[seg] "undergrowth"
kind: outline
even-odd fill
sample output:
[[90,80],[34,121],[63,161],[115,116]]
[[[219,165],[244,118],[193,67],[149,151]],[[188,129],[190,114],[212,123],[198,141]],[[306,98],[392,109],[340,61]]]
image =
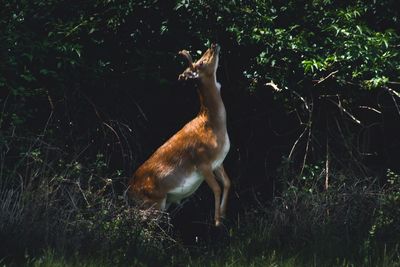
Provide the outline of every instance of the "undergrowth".
[[389,169],[384,177],[358,177],[353,174],[338,171],[329,173],[330,183],[326,189],[324,169],[317,166],[307,166],[312,170],[286,184],[271,202],[263,202],[256,199],[248,204],[246,210],[241,211],[241,221],[228,221],[219,230],[221,238],[211,238],[197,245],[186,247],[180,242],[179,229],[174,229],[167,214],[156,212],[143,212],[128,204],[121,186],[123,179],[119,173],[107,174],[107,163],[103,154],[97,154],[96,159],[92,164],[85,165],[77,154],[70,158],[57,148],[35,139],[24,153],[14,154],[6,146],[2,147],[0,177],[0,264],[9,266],[233,266],[400,266],[399,242],[400,238],[400,176]]
[[154,211],[143,212],[134,207],[130,206],[123,193],[118,190],[123,179],[118,173],[110,174],[105,173],[106,160],[102,154],[97,154],[96,159],[93,163],[85,165],[79,155],[68,156],[60,149],[36,139],[30,143],[25,152],[16,155],[12,149],[4,145],[1,150],[0,181],[0,257],[4,263],[20,264],[40,256],[49,249],[55,255],[69,257],[107,258],[109,263],[118,264],[129,261],[154,265],[164,262],[169,249],[180,250],[179,245],[170,237],[171,227],[168,214]]
[[384,178],[378,179],[371,177],[358,178],[342,172],[330,173],[331,182],[328,188],[324,188],[325,176],[322,168],[311,177],[297,177],[288,184],[281,194],[268,203],[262,203],[257,200],[255,205],[248,208],[241,223],[233,226],[229,231],[229,238],[222,243],[219,248],[203,257],[199,252],[192,262],[190,266],[372,266],[400,266],[400,219],[399,215],[400,209],[400,176],[389,169]]

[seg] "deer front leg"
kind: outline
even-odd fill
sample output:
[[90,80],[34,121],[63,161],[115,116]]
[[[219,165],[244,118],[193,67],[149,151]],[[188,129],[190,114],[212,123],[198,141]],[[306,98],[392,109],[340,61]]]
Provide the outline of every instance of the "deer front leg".
[[207,168],[202,171],[202,174],[206,182],[214,193],[215,203],[215,226],[219,226],[220,225],[221,215],[220,207],[221,195],[221,189],[218,183],[215,178],[213,171],[209,168]]
[[223,192],[221,206],[221,217],[225,217],[226,213],[227,202],[230,188],[231,186],[231,182],[229,178],[224,169],[223,165],[221,165],[214,170],[215,175],[218,181],[220,181],[223,185]]

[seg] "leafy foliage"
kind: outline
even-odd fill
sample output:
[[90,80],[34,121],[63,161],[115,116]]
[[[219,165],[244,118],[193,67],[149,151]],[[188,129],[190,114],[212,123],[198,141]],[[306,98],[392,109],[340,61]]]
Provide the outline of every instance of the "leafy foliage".
[[[349,248],[367,253],[377,247],[398,246],[399,165],[398,160],[400,111],[399,107],[400,55],[399,9],[395,0],[354,0],[343,2],[327,0],[297,1],[253,0],[210,1],[110,0],[76,2],[56,0],[11,0],[0,4],[0,235],[4,241],[9,235],[26,241],[24,245],[10,244],[9,248],[18,254],[27,249],[35,255],[40,254],[27,244],[36,239],[51,247],[49,256],[76,248],[92,249],[116,259],[134,250],[138,265],[150,259],[155,265],[168,258],[167,244],[173,244],[168,235],[159,235],[158,224],[143,224],[137,210],[128,207],[122,198],[126,179],[147,156],[196,112],[193,89],[175,82],[177,75],[184,67],[175,54],[178,50],[189,49],[196,58],[212,41],[222,45],[221,62],[218,75],[223,87],[222,92],[227,109],[229,130],[232,146],[226,165],[241,204],[232,205],[230,218],[243,216],[254,223],[243,231],[238,221],[229,233],[255,238],[247,240],[250,250],[257,242],[278,251],[285,247],[297,248],[307,244],[314,248],[333,237],[342,242],[340,234],[354,232],[354,241],[336,246]],[[274,255],[259,251],[254,264],[279,262]],[[229,253],[254,255],[239,243]],[[198,205],[189,219],[208,216],[198,210]],[[288,265],[296,263],[296,255],[290,255]],[[187,250],[170,245],[181,251],[185,259]],[[243,261],[229,257],[231,263]],[[162,251],[153,259],[154,251]],[[71,243],[64,237],[72,235]],[[276,239],[277,245],[266,241]]]

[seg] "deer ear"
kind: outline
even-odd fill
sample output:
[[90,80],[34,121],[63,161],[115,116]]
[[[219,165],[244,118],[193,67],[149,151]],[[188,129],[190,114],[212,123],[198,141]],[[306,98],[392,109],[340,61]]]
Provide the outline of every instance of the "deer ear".
[[198,72],[190,69],[189,67],[188,69],[186,69],[183,73],[178,76],[178,80],[182,80],[197,79],[199,76]]

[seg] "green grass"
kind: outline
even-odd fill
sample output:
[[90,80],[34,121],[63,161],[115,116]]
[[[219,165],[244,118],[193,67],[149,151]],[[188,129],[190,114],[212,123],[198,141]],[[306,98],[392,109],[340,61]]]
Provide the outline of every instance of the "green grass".
[[[250,198],[239,212],[241,220],[226,222],[226,228],[211,231],[197,245],[185,246],[181,241],[180,230],[171,225],[170,217],[163,213],[141,211],[127,203],[116,186],[121,178],[117,175],[109,176],[104,172],[105,160],[100,154],[93,166],[84,167],[75,161],[65,162],[57,152],[40,147],[24,154],[14,169],[0,167],[0,266],[178,266],[383,266],[400,266],[400,185],[400,175],[389,170],[381,183],[374,178],[331,172],[331,183],[328,191],[324,189],[318,172],[310,171],[305,179],[294,179],[292,183],[282,182],[282,191],[271,201],[257,202],[257,206]],[[26,180],[12,179],[22,172],[29,176]],[[211,233],[219,232],[215,237]]]
[[[248,252],[239,245],[225,248],[220,251],[222,255],[213,255],[207,254],[191,258],[187,258],[185,262],[176,263],[166,262],[160,266],[180,266],[201,267],[205,266],[216,267],[239,267],[243,266],[254,267],[258,266],[295,267],[316,267],[325,266],[348,267],[364,266],[365,267],[396,267],[400,266],[400,257],[399,252],[395,251],[388,253],[384,251],[377,259],[366,257],[360,261],[355,262],[347,259],[332,259],[320,257],[315,254],[307,258],[299,254],[293,253],[280,253],[276,251],[264,251],[260,254],[249,257]],[[52,251],[47,251],[40,257],[27,259],[26,266],[35,267],[86,267],[131,266],[154,266],[138,260],[133,260],[116,265],[108,260],[96,258],[84,258],[76,256],[72,258],[67,259],[61,256],[57,256]]]

